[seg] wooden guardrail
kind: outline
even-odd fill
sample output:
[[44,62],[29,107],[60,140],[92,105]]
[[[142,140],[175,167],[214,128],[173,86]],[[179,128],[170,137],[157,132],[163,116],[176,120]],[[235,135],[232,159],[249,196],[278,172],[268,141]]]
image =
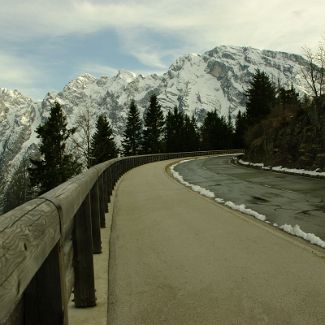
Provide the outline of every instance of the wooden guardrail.
[[101,245],[100,228],[105,226],[105,214],[108,210],[110,196],[119,177],[132,168],[143,164],[167,159],[206,155],[242,153],[242,150],[216,150],[210,151],[175,153],[170,153],[136,156],[114,159],[95,166],[35,199],[28,202],[8,212],[0,217],[0,324],[13,325],[19,324],[42,325],[51,325],[68,324],[67,305],[73,290],[74,296],[75,307],[90,307],[96,305],[93,259],[93,254],[101,252]]

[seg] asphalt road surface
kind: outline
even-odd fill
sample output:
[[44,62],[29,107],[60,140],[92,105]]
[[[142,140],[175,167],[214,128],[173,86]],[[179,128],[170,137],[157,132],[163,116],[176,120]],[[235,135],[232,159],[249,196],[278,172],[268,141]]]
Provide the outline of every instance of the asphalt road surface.
[[168,162],[159,162],[142,166],[131,170],[123,176],[117,188],[114,203],[112,230],[110,242],[108,320],[108,325],[239,325],[267,324],[304,325],[316,325],[325,324],[325,256],[324,251],[269,225],[222,206],[190,190],[173,179],[166,173],[165,168]]
[[230,157],[212,157],[214,158],[197,159],[177,165],[175,170],[181,174],[187,182],[198,185],[215,193],[216,197],[239,204],[244,204],[248,207],[266,216],[269,221],[278,225],[289,224],[293,226],[298,224],[303,231],[313,233],[321,238],[325,241],[325,179],[312,178],[303,176],[290,175],[281,173],[255,169],[248,167],[233,164]]

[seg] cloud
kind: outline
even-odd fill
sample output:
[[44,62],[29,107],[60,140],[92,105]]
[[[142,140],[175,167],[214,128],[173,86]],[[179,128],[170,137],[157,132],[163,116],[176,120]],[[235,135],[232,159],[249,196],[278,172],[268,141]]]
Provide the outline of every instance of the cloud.
[[176,43],[171,41],[174,36],[167,33],[166,32],[162,34],[157,31],[153,31],[147,28],[134,28],[131,30],[124,28],[122,28],[118,31],[119,39],[123,40],[121,43],[122,51],[131,55],[144,65],[158,70],[166,70],[171,61],[185,52],[179,49],[183,47],[177,39],[177,46],[169,43]]
[[[179,35],[182,40],[181,44],[191,45],[199,50],[209,49],[218,43],[240,45],[244,43],[253,45],[257,47],[265,47],[272,43],[272,47],[286,48],[296,50],[301,46],[301,42],[310,42],[314,44],[325,31],[321,12],[325,10],[325,4],[323,0],[314,0],[312,4],[302,0],[275,0],[271,1],[251,0],[239,0],[235,2],[227,0],[211,1],[186,0],[153,2],[151,0],[121,1],[59,0],[55,1],[45,0],[31,0],[27,1],[13,0],[2,4],[0,15],[0,26],[2,30],[7,30],[0,37],[23,37],[28,38],[38,36],[60,36],[75,33],[93,33],[106,28],[121,29],[132,31],[138,28],[149,29],[158,33],[172,32]],[[146,50],[134,55],[153,61],[155,65],[159,66],[159,61]],[[125,37],[121,42],[130,42],[130,37],[125,33],[120,34]],[[286,46],[286,41],[290,43]]]
[[98,64],[90,63],[84,63],[86,64],[82,64],[78,69],[80,72],[81,73],[88,73],[93,74],[99,76],[107,75],[109,76],[113,76],[117,74],[118,71],[119,70],[110,66]]
[[46,80],[49,78],[48,71],[39,67],[33,62],[29,60],[24,59],[11,53],[7,53],[3,51],[0,51],[0,87],[3,88],[16,89],[25,95],[37,100],[41,100],[49,89],[44,89],[46,88],[44,80],[44,76],[47,76]]
[[40,76],[40,74],[38,70],[31,66],[29,62],[24,61],[24,60],[9,54],[0,51],[0,87],[4,86],[13,85],[17,85],[16,88],[28,88],[33,86],[35,82]]
[[[116,32],[119,36],[118,45],[122,52],[132,56],[149,71],[163,71],[177,56],[190,52],[202,52],[218,45],[241,45],[299,53],[304,45],[314,47],[325,32],[324,19],[320,13],[325,12],[325,0],[313,0],[312,3],[304,0],[204,0],[166,0],[162,1],[142,0],[32,0],[26,1],[12,0],[1,3],[0,20],[0,43],[4,48],[27,42],[35,44],[44,40],[56,40],[55,45],[69,48],[68,40],[75,36],[94,35],[104,31]],[[0,80],[16,80],[18,86],[25,76],[33,73],[16,54],[13,58],[1,57],[0,68],[5,68]],[[90,72],[96,73],[100,71],[110,74],[114,71],[101,60],[100,65],[91,63],[84,58],[76,61],[76,65],[86,61]],[[44,62],[48,59],[44,50]],[[6,60],[10,61],[8,65],[13,69],[7,68]],[[52,53],[56,51],[54,46]]]

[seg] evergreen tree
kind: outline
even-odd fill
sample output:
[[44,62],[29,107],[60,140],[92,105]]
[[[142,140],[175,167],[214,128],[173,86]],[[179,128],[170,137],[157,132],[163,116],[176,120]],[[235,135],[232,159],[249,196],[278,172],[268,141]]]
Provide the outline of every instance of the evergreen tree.
[[247,99],[246,106],[246,113],[247,121],[249,125],[253,125],[257,123],[271,112],[271,108],[274,106],[276,99],[276,93],[275,88],[273,84],[266,73],[259,70],[257,70],[253,77],[249,87],[245,94]]
[[165,130],[164,128],[165,134],[165,151],[168,152],[173,152],[172,149],[173,143],[172,145],[172,140],[174,131],[173,124],[173,115],[171,111],[169,110],[166,116],[165,123]]
[[21,162],[18,168],[15,172],[11,178],[10,182],[4,193],[3,198],[3,209],[4,213],[8,211],[13,209],[19,205],[35,197],[37,193],[34,193],[32,188],[30,184],[30,180],[28,171],[28,167],[30,163],[28,158],[24,158]]
[[200,144],[200,138],[195,118],[193,115],[191,119],[188,115],[185,114],[184,121],[183,142],[183,151],[195,151],[199,150]]
[[239,111],[237,115],[235,127],[234,138],[234,146],[237,148],[245,148],[245,142],[244,138],[246,130],[246,123],[247,125],[246,118],[246,114],[243,114]]
[[136,155],[140,153],[142,137],[142,123],[140,119],[140,115],[134,100],[132,100],[130,106],[127,118],[126,127],[123,136],[122,145],[123,149],[123,153],[125,156]]
[[184,135],[185,137],[184,130],[184,116],[183,112],[178,111],[177,107],[174,107],[173,112],[169,111],[166,117],[165,133],[165,137],[166,151],[169,152],[182,152],[184,149]]
[[277,90],[276,103],[281,106],[284,111],[288,106],[294,106],[299,107],[300,105],[299,95],[293,87],[292,85],[290,89],[284,89],[286,88],[280,86]]
[[180,111],[175,107],[173,111],[169,111],[166,117],[165,135],[166,151],[169,152],[175,152],[194,151],[199,149],[199,142],[200,140],[194,116],[191,118],[186,114]]
[[94,165],[108,160],[117,157],[118,151],[116,145],[114,141],[112,130],[106,116],[102,114],[98,118],[96,124],[96,130],[92,138],[91,145],[91,164]]
[[162,140],[164,124],[164,118],[163,113],[157,99],[157,95],[152,95],[150,99],[150,104],[144,116],[144,123],[143,138],[142,147],[143,153],[156,153],[161,152],[163,147],[162,144]]
[[204,121],[201,129],[202,149],[206,150],[221,149],[227,149],[231,147],[232,137],[232,130],[230,129],[228,124],[224,117],[219,117],[219,116],[216,110],[212,111],[213,112],[208,112]]
[[41,143],[39,146],[40,159],[30,159],[32,165],[28,170],[29,172],[31,185],[38,187],[41,194],[51,189],[65,181],[71,177],[79,173],[81,169],[81,165],[72,157],[72,155],[67,153],[66,146],[67,139],[74,133],[74,129],[67,129],[67,125],[66,118],[62,111],[61,105],[56,101],[50,112],[50,116],[47,121],[36,129],[37,137],[41,139]]

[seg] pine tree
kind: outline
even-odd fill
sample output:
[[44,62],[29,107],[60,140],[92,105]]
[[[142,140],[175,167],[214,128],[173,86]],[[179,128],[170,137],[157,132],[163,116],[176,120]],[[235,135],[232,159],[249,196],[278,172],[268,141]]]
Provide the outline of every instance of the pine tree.
[[41,144],[39,146],[40,159],[30,159],[32,165],[28,170],[29,172],[31,185],[38,187],[40,193],[43,193],[53,188],[75,175],[79,173],[81,169],[81,165],[74,159],[72,155],[67,153],[66,146],[67,139],[74,133],[74,129],[67,129],[67,125],[66,118],[59,103],[55,102],[50,112],[50,116],[46,122],[37,128],[36,132],[41,140]]
[[200,144],[200,138],[195,118],[193,115],[191,119],[188,115],[185,114],[184,120],[183,139],[183,151],[195,151],[199,150]]
[[135,155],[139,154],[141,149],[142,133],[142,123],[140,119],[140,115],[134,100],[132,100],[129,109],[125,130],[123,134],[122,146],[123,148],[123,154],[126,156]]
[[179,110],[175,107],[173,111],[169,111],[166,117],[165,136],[166,152],[175,152],[194,151],[199,149],[200,140],[195,119],[194,116],[191,118],[186,114]]
[[28,170],[30,163],[29,159],[26,156],[21,162],[18,168],[14,173],[11,178],[10,182],[4,193],[3,198],[3,211],[4,213],[14,208],[35,197],[37,193],[34,193],[32,188],[30,184],[30,180]]
[[237,115],[235,127],[234,140],[234,146],[237,148],[245,148],[245,142],[244,138],[246,130],[246,114],[243,114],[239,111]]
[[269,114],[276,101],[276,94],[275,87],[271,81],[266,73],[259,70],[257,70],[253,77],[249,87],[245,94],[247,99],[246,104],[246,115],[249,125],[251,126],[257,123]]
[[180,152],[184,151],[184,135],[185,137],[184,128],[184,115],[182,111],[178,111],[177,107],[174,107],[173,111],[169,111],[166,117],[165,130],[165,143],[167,152]]
[[116,145],[114,141],[112,130],[107,119],[105,115],[100,115],[97,120],[96,126],[96,130],[92,138],[91,145],[91,164],[94,165],[108,160],[117,157],[118,151]]
[[165,130],[164,128],[165,135],[165,140],[164,138],[165,144],[165,151],[168,152],[173,152],[172,149],[173,146],[172,141],[174,131],[173,124],[173,115],[171,111],[169,110],[166,116],[165,123]]
[[276,99],[277,104],[281,106],[284,111],[288,106],[294,106],[299,107],[300,105],[299,92],[298,94],[292,85],[290,89],[285,89],[284,87],[280,86],[279,86],[277,90],[277,94]]
[[216,110],[212,111],[213,112],[208,112],[204,121],[201,129],[202,147],[205,150],[224,149],[229,149],[232,145],[232,131],[224,117],[219,117],[219,116]]
[[142,147],[143,153],[158,153],[162,151],[163,147],[162,139],[163,133],[164,123],[164,118],[163,113],[157,99],[157,95],[152,95],[150,99],[150,104],[144,116],[144,123],[143,138]]

